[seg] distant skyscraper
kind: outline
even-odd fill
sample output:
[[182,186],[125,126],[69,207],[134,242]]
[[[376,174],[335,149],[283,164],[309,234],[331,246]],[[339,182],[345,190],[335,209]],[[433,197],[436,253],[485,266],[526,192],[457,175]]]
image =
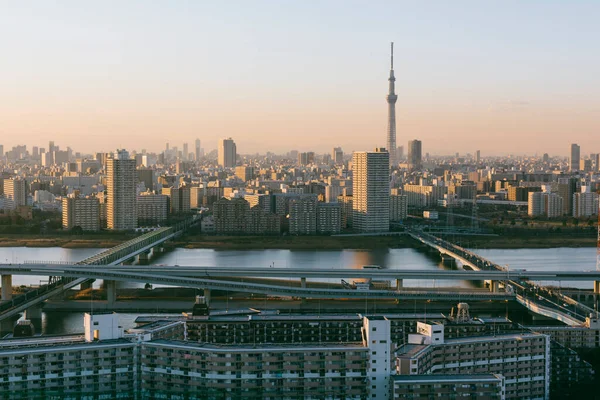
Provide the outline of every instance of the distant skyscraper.
[[579,170],[580,162],[580,146],[576,144],[571,144],[570,159],[569,161],[570,171],[575,171]]
[[396,128],[395,105],[398,96],[395,93],[395,80],[393,66],[393,41],[391,44],[391,67],[389,80],[389,92],[387,96],[388,108],[388,116],[387,139],[387,147],[390,151],[389,158],[390,166],[396,166],[397,162],[395,148],[396,150]]
[[183,157],[182,157],[184,161],[187,161],[189,156],[189,152],[188,143],[184,143],[183,146]]
[[339,164],[343,164],[343,151],[341,147],[334,147],[332,151],[332,156],[331,156],[333,163],[339,165]]
[[544,163],[548,163],[549,161],[549,157],[548,153],[544,153],[543,156],[542,160]]
[[476,152],[475,159],[476,163],[479,163],[480,161],[480,150],[477,150]]
[[408,160],[409,168],[414,169],[420,169],[422,162],[422,142],[419,140],[411,140],[408,144]]
[[52,153],[53,152],[58,149],[55,148],[54,141],[49,141],[49,149],[48,151]]
[[136,188],[137,180],[136,163],[135,159],[131,159],[127,150],[118,150],[107,159],[107,225],[108,229],[119,230],[127,230],[137,228]]
[[195,141],[195,160],[197,163],[200,159],[201,147],[201,143],[200,139],[197,138]]
[[353,227],[357,230],[363,232],[384,232],[389,230],[390,187],[389,186],[389,153],[384,149],[379,148],[372,152],[354,152],[352,160],[353,184]]
[[221,139],[219,143],[218,152],[218,164],[223,167],[228,168],[234,167],[236,163],[236,158],[237,154],[235,142],[230,138],[225,139]]

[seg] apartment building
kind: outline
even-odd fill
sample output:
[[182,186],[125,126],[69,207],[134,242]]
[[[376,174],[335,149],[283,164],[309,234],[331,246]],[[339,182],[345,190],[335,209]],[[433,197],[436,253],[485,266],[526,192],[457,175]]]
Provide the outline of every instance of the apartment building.
[[70,230],[75,227],[79,227],[85,231],[100,231],[100,203],[98,198],[92,197],[83,198],[83,197],[71,196],[62,198],[62,223],[63,229]]
[[168,196],[163,194],[157,194],[150,192],[142,192],[137,199],[137,205],[138,221],[140,225],[151,225],[162,224],[167,220],[169,207]]
[[428,400],[432,399],[441,400],[454,400],[460,398],[487,400],[504,400],[504,376],[496,374],[481,374],[449,375],[434,374],[430,375],[396,375],[392,376],[392,387],[393,393],[392,398],[396,400]]
[[427,324],[419,322],[418,334],[409,335],[409,342],[397,350],[397,371],[399,375],[449,374],[453,375],[476,374],[498,374],[504,377],[506,399],[548,399],[550,380],[550,339],[548,335],[533,333],[505,334],[495,336],[469,337],[449,339],[444,338],[444,327],[440,324]]

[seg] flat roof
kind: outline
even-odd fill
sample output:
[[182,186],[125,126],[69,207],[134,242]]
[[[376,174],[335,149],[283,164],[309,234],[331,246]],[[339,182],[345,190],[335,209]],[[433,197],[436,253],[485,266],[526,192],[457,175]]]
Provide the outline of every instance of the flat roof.
[[426,383],[436,383],[447,382],[451,383],[479,381],[486,382],[501,382],[502,377],[494,374],[458,374],[454,375],[450,374],[428,374],[424,375],[391,375],[395,383],[405,383],[409,384]]
[[363,346],[361,342],[348,342],[340,344],[327,343],[321,344],[310,343],[288,344],[259,344],[255,345],[247,344],[223,344],[201,343],[187,341],[159,339],[144,343],[148,345],[155,345],[185,349],[210,350],[208,351],[225,352],[235,351],[248,352],[258,352],[271,350],[274,351],[296,351],[300,352],[311,351],[321,351],[325,350],[332,351],[343,351],[354,350],[369,351],[368,347]]

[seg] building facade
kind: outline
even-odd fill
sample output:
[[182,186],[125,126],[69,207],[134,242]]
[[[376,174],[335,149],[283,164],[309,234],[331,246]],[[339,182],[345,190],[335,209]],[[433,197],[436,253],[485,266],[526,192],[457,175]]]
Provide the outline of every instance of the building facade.
[[100,231],[100,203],[98,198],[92,197],[85,198],[84,197],[64,197],[62,200],[62,223],[63,229],[70,230],[75,227],[79,227],[85,231]]
[[236,163],[237,154],[237,150],[235,142],[230,138],[225,139],[221,139],[219,142],[218,151],[218,165],[225,168],[230,168],[235,167]]
[[389,197],[390,193],[389,180],[389,154],[385,149],[379,148],[372,152],[357,152],[353,153],[352,165],[353,179],[353,228],[358,231],[363,232],[384,232],[389,231]]
[[136,161],[129,157],[129,153],[125,150],[117,150],[113,155],[106,160],[107,172],[107,228],[113,230],[127,230],[137,228],[137,195],[136,190],[137,184]]

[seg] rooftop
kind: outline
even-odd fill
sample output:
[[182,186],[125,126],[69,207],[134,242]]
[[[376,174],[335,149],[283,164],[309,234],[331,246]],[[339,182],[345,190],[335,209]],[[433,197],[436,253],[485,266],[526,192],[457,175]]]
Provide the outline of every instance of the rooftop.
[[459,374],[455,375],[435,374],[430,374],[426,375],[392,375],[394,382],[415,384],[418,383],[442,383],[446,382],[450,383],[469,382],[477,381],[484,382],[501,382],[502,377],[492,374]]
[[281,351],[305,352],[308,351],[345,351],[354,350],[369,351],[360,342],[352,343],[347,342],[339,344],[326,343],[322,344],[309,343],[301,344],[260,344],[256,345],[246,344],[217,344],[201,343],[186,341],[158,339],[146,343],[151,345],[155,345],[171,347],[175,347],[183,349],[192,349],[222,352],[238,351],[243,352]]

